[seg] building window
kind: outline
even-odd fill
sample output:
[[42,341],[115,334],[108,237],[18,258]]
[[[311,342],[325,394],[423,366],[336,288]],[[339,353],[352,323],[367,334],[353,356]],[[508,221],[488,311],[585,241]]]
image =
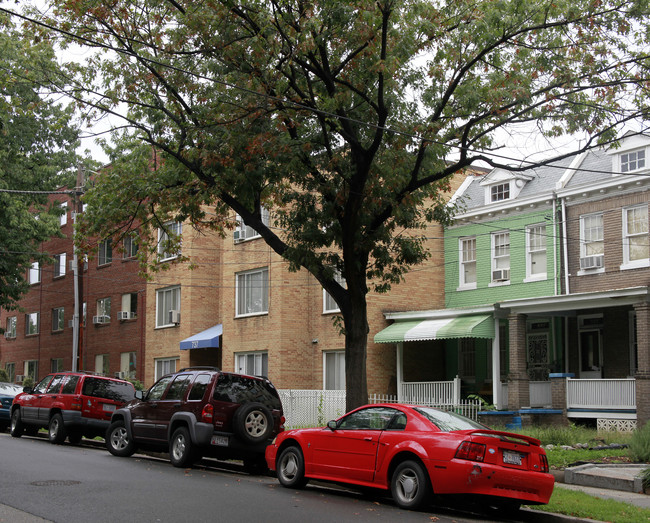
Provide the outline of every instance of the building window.
[[624,153],[620,153],[620,169],[622,173],[630,172],[642,169],[645,167],[645,149],[638,149],[640,150],[631,151]]
[[235,372],[255,376],[268,376],[268,352],[256,352],[254,353],[241,353],[235,355]]
[[345,390],[345,351],[328,351],[323,353],[324,383],[324,388],[327,390]]
[[98,299],[96,303],[96,316],[93,321],[93,323],[98,324],[109,323],[111,319],[111,297],[106,298]]
[[492,233],[492,282],[502,282],[510,280],[510,234],[507,232]]
[[468,378],[472,380],[475,378],[476,372],[476,361],[475,340],[472,338],[462,338],[458,340],[459,356],[459,373],[461,378]]
[[54,278],[61,277],[65,275],[66,269],[66,257],[67,259],[66,253],[62,253],[54,256]]
[[15,379],[15,362],[9,362],[11,363],[6,363],[5,368],[6,372],[8,376],[8,382],[13,383]]
[[123,243],[124,247],[123,256],[124,259],[132,258],[136,256],[138,251],[138,244],[136,240],[130,236],[126,236]]
[[31,378],[35,382],[37,381],[38,371],[38,360],[27,360],[24,364],[24,376]]
[[633,264],[641,262],[647,262],[649,258],[648,213],[648,205],[643,205],[623,209],[623,264]]
[[110,372],[109,359],[109,354],[101,354],[95,356],[95,373],[105,376],[108,376]]
[[268,268],[263,268],[236,274],[236,306],[237,316],[241,316],[268,313]]
[[[251,227],[246,225],[240,215],[236,215],[237,226],[234,232],[234,238],[236,242],[258,238],[260,237],[260,234]],[[268,226],[270,221],[270,212],[262,206],[261,211],[261,220],[264,225]]]
[[490,202],[496,202],[506,200],[510,198],[510,182],[498,184],[490,186]]
[[40,266],[39,262],[33,262],[29,271],[28,279],[30,284],[35,284],[40,282],[41,278],[41,273]]
[[182,225],[178,222],[166,222],[163,227],[158,229],[158,239],[157,250],[159,261],[164,261],[176,258],[180,253],[178,248],[174,247],[174,243],[180,240],[180,237],[182,233]]
[[137,317],[137,311],[138,293],[127,293],[122,295],[121,300],[121,308],[119,313],[118,311],[118,320],[126,320],[133,319]]
[[603,268],[604,247],[603,230],[603,214],[592,214],[580,216],[580,265],[582,269]]
[[62,372],[63,370],[63,358],[53,358],[55,359],[51,359],[51,367],[50,372]]
[[[328,292],[323,289],[323,313],[333,313],[340,312],[340,308],[332,296]],[[345,287],[346,285],[345,279],[338,271],[334,274],[334,278],[336,282]]]
[[475,287],[477,282],[476,269],[476,237],[469,237],[459,239],[459,249],[460,253],[459,257],[460,263],[460,268],[459,272],[460,278],[459,282],[461,287],[466,286],[470,286]]
[[546,225],[541,224],[528,227],[526,231],[527,253],[527,278],[546,278],[547,270],[546,232]]
[[176,372],[178,358],[165,358],[163,359],[155,359],[155,381],[159,380],[162,376]]
[[156,327],[162,327],[174,325],[177,323],[176,318],[172,317],[180,313],[180,286],[170,287],[171,288],[160,289],[156,291]]
[[101,241],[100,240],[98,248],[98,266],[102,266],[108,264],[112,262],[112,243],[110,239],[107,240]]
[[13,316],[6,319],[5,338],[10,339],[16,338],[17,324],[17,316]]
[[67,223],[67,217],[68,219],[67,211],[68,203],[63,201],[60,205],[60,207],[62,211],[62,213],[59,218],[60,224],[60,226],[65,226]]
[[35,313],[30,313],[26,314],[26,336],[34,335],[39,333],[39,324],[40,326],[39,317],[40,316],[38,312],[33,312]]
[[52,331],[55,332],[59,331],[63,331],[64,327],[64,308],[62,307],[52,309]]
[[136,352],[124,352],[120,354],[120,377],[124,379],[136,379]]

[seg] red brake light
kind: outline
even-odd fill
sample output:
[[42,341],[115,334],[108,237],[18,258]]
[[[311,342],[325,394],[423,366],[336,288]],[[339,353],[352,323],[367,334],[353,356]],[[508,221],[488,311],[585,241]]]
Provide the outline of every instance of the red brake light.
[[213,421],[213,416],[214,408],[212,404],[208,403],[203,407],[202,411],[201,418],[203,422],[208,423],[212,423]]
[[540,454],[540,468],[541,472],[549,472],[549,465],[547,457],[545,454]]
[[76,410],[81,411],[82,409],[82,400],[80,396],[76,396],[72,399],[71,404],[71,410]]
[[473,461],[483,462],[485,454],[486,448],[485,444],[476,443],[469,441],[463,441],[458,448],[455,457],[459,459],[463,459]]

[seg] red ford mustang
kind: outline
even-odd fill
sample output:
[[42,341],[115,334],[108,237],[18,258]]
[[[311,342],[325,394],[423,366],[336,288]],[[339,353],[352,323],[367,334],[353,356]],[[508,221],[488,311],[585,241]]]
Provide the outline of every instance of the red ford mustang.
[[400,507],[414,509],[431,500],[431,495],[467,494],[490,497],[490,504],[516,510],[521,504],[547,504],[553,491],[554,479],[550,473],[545,452],[538,439],[516,434],[492,430],[463,416],[429,407],[395,404],[378,404],[364,406],[328,423],[326,428],[303,429],[281,432],[265,452],[268,467],[276,471],[280,484],[290,488],[301,488],[311,479],[325,480],[390,490],[395,501]]

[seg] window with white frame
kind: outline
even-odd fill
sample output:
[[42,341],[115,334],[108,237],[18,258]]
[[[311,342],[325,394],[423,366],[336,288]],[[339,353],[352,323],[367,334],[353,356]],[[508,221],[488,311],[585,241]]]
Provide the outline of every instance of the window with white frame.
[[604,245],[603,226],[603,215],[600,213],[594,214],[584,215],[580,217],[580,248],[581,268],[594,268],[603,266]]
[[459,283],[461,287],[466,286],[470,286],[475,287],[477,281],[476,266],[476,237],[459,238],[459,260],[460,264],[459,275]]
[[121,301],[120,317],[117,319],[123,320],[134,319],[137,315],[137,309],[138,293],[125,293],[127,294],[122,294]]
[[9,362],[5,364],[5,369],[7,373],[8,377],[8,382],[13,383],[15,379],[15,366],[16,366],[15,362]]
[[12,317],[7,317],[6,322],[5,334],[5,338],[10,339],[16,338],[17,324],[17,316],[10,316]]
[[25,329],[25,333],[27,336],[34,335],[39,333],[40,319],[40,313],[36,312],[26,314],[25,318],[26,322]]
[[38,360],[28,360],[24,362],[24,376],[31,378],[35,382],[37,381],[38,371]]
[[106,323],[110,321],[111,309],[111,300],[110,296],[105,298],[97,299],[96,306],[96,315],[102,319],[98,323]]
[[496,202],[506,200],[510,198],[510,182],[506,182],[493,185],[490,188],[490,202]]
[[155,359],[155,379],[156,381],[165,375],[176,372],[177,366],[178,358],[162,358],[158,359]]
[[62,213],[59,218],[60,226],[63,226],[67,224],[68,215],[67,214],[67,210],[68,204],[67,202],[63,202],[59,205],[62,211]]
[[54,256],[54,278],[61,277],[65,275],[66,271],[66,261],[67,257],[66,253],[62,253]]
[[545,278],[547,273],[546,224],[538,224],[527,227],[526,232],[526,237],[527,257],[526,261],[527,273],[527,278]]
[[109,354],[101,354],[95,356],[95,373],[105,376],[108,376],[110,372],[109,358]]
[[510,235],[509,231],[502,231],[504,232],[492,233],[492,281],[495,282],[510,281]]
[[180,286],[175,286],[162,289],[158,289],[156,292],[156,327],[162,327],[175,325],[172,316],[171,311],[180,311]]
[[129,379],[136,379],[136,354],[135,350],[130,352],[124,352],[120,354],[120,372],[122,377]]
[[630,151],[619,154],[620,162],[620,172],[625,173],[635,171],[645,168],[645,149],[638,149],[636,150]]
[[52,332],[62,331],[64,328],[64,307],[60,307],[52,309]]
[[[323,313],[331,313],[340,312],[340,308],[332,296],[323,288]],[[344,287],[346,286],[345,278],[340,274],[337,270],[334,275],[334,280]]]
[[324,382],[324,390],[345,390],[346,386],[345,375],[345,351],[324,351],[323,356]]
[[268,352],[252,352],[250,353],[239,353],[235,355],[235,372],[255,376],[268,376]]
[[262,268],[236,274],[236,306],[237,316],[260,314],[268,313],[268,268]]
[[33,262],[29,270],[28,279],[30,284],[35,284],[40,282],[41,278],[41,271],[39,262]]
[[110,239],[106,240],[100,241],[98,247],[98,266],[106,265],[112,262],[112,243]]
[[164,261],[176,258],[179,254],[176,249],[172,250],[171,245],[180,239],[182,232],[182,224],[178,222],[166,222],[164,226],[158,229],[158,235],[157,252],[159,261]]
[[123,258],[126,259],[131,258],[136,256],[138,251],[138,244],[136,240],[130,236],[126,236],[123,241],[123,248],[124,246],[123,254]]
[[[234,239],[238,242],[252,239],[259,238],[260,234],[251,227],[246,225],[244,221],[238,213],[236,216],[237,226],[234,232]],[[270,222],[270,212],[262,206],[261,211],[261,220],[264,225],[268,226]]]
[[639,206],[630,207],[623,209],[623,263],[633,265],[642,262],[647,262],[650,256],[649,251],[648,204],[644,204]]

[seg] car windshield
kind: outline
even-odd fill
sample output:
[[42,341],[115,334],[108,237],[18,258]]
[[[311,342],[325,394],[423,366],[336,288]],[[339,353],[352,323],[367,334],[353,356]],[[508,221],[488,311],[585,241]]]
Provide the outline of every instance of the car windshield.
[[413,409],[425,417],[443,432],[449,432],[458,430],[479,429],[486,429],[487,427],[461,415],[451,412],[442,411],[437,409],[425,407],[418,407]]
[[19,386],[14,384],[8,383],[0,383],[0,394],[13,395],[15,395],[21,392],[22,392],[22,387]]

